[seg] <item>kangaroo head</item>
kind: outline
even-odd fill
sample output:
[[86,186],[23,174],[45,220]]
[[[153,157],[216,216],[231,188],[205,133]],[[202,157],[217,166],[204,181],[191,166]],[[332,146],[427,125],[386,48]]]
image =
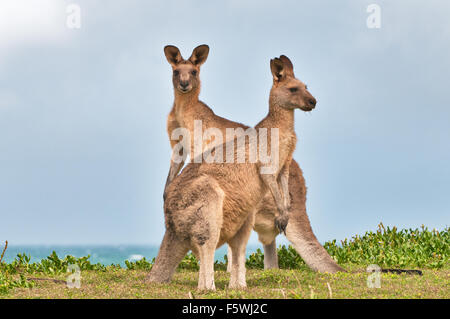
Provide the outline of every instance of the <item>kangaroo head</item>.
[[184,60],[178,48],[171,45],[169,45],[164,47],[164,52],[167,59],[173,70],[173,75],[172,79],[175,90],[183,94],[190,92],[200,87],[200,81],[199,77],[200,67],[207,59],[209,51],[209,45],[200,45],[194,49],[191,56],[188,60]]
[[285,56],[281,54],[280,58],[275,58],[270,61],[270,65],[273,78],[273,84],[270,95],[272,101],[277,105],[286,109],[292,109],[299,108],[304,111],[310,111],[315,108],[316,100],[307,89],[306,85],[295,77],[292,62]]

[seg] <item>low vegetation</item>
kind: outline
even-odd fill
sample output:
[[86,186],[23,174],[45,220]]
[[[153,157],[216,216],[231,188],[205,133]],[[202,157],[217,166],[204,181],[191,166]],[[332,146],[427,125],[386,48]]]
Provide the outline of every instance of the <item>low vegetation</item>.
[[[449,228],[440,231],[425,228],[401,230],[385,228],[381,223],[376,232],[367,232],[361,236],[355,236],[338,244],[335,240],[325,243],[324,247],[335,260],[347,269],[349,273],[329,274],[322,274],[311,271],[292,247],[281,246],[278,250],[280,270],[263,270],[263,254],[259,249],[247,258],[248,276],[248,289],[229,291],[226,285],[230,276],[226,271],[226,256],[223,262],[215,261],[217,292],[200,293],[196,292],[197,272],[199,268],[198,262],[191,253],[184,258],[171,284],[145,284],[145,277],[154,262],[144,258],[135,262],[125,261],[125,269],[119,265],[106,265],[90,263],[89,256],[79,258],[68,255],[61,259],[55,252],[39,262],[31,262],[30,257],[24,254],[18,254],[14,261],[9,263],[0,262],[0,298],[189,298],[377,298],[449,298],[450,274],[450,241]],[[423,276],[404,274],[381,274],[381,288],[368,288],[366,267],[372,263],[384,268],[403,268],[423,270]],[[81,273],[81,289],[70,289],[66,287],[69,265],[77,265]]]

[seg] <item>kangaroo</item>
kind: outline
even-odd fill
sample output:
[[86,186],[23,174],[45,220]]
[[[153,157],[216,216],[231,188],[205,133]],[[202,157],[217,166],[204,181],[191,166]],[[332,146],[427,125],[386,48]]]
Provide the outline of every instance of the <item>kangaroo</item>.
[[[190,58],[185,61],[177,47],[169,45],[164,48],[165,55],[173,70],[173,81],[175,101],[168,117],[167,126],[171,146],[173,149],[178,142],[171,138],[172,131],[181,127],[187,128],[193,138],[194,120],[202,120],[203,129],[214,127],[221,130],[224,135],[227,128],[236,128],[249,129],[246,125],[228,120],[215,114],[208,106],[199,100],[200,88],[200,67],[207,59],[210,48],[206,45],[200,45],[194,49]],[[345,270],[338,266],[319,242],[313,233],[306,210],[306,187],[302,171],[294,159],[290,164],[289,191],[291,200],[289,214],[290,220],[286,229],[286,236],[309,267],[316,271],[333,273]],[[279,229],[275,225],[275,219],[277,208],[271,195],[267,194],[256,213],[254,227],[264,248],[264,268],[278,268],[278,261],[276,247],[276,237],[279,233]],[[176,162],[171,160],[170,168],[167,178],[164,194],[167,194],[167,187],[176,176],[184,165],[184,161]],[[228,270],[231,271],[232,257],[231,249],[229,247],[228,258]],[[193,149],[191,149],[191,158],[193,158]],[[205,143],[204,147],[209,147]]]
[[[245,250],[254,220],[255,210],[269,190],[273,197],[278,213],[275,217],[275,225],[281,231],[285,231],[288,221],[289,191],[288,187],[289,169],[297,139],[294,130],[294,110],[298,108],[309,112],[316,106],[316,101],[301,81],[295,78],[292,64],[287,57],[283,56],[269,61],[273,77],[273,85],[270,93],[268,114],[255,128],[260,136],[261,129],[271,129],[275,128],[279,130],[279,139],[266,139],[270,152],[277,152],[278,162],[273,173],[262,173],[263,163],[259,160],[254,163],[249,160],[249,143],[245,143],[246,151],[246,159],[244,163],[237,163],[237,152],[234,147],[234,163],[222,163],[192,162],[168,185],[164,207],[166,232],[155,262],[148,279],[154,282],[169,281],[176,267],[186,253],[190,248],[200,259],[200,268],[198,286],[199,290],[214,290],[214,251],[225,243],[231,248],[232,258],[230,288],[245,288]],[[278,147],[273,150],[274,142]],[[189,85],[180,85],[187,88]]]
[[[154,265],[149,276],[150,281],[162,282],[170,280],[175,268],[190,248],[200,257],[200,265],[198,290],[214,290],[214,251],[226,242],[232,251],[232,264],[229,288],[245,288],[245,249],[253,224],[255,210],[268,190],[273,197],[278,213],[275,217],[275,224],[280,231],[284,231],[288,223],[288,190],[289,169],[296,143],[296,136],[294,130],[294,110],[298,108],[304,111],[311,111],[316,106],[316,101],[301,81],[295,78],[291,61],[285,55],[270,61],[273,83],[270,93],[268,114],[255,128],[260,139],[261,129],[270,130],[270,138],[265,138],[272,157],[275,153],[278,160],[271,173],[261,171],[264,165],[259,158],[255,163],[249,160],[249,142],[245,144],[246,159],[244,163],[237,163],[237,148],[233,142],[234,163],[224,163],[191,162],[168,186],[164,205],[166,228],[166,233]],[[272,129],[279,130],[279,138],[273,139]],[[277,147],[273,148],[275,142]]]

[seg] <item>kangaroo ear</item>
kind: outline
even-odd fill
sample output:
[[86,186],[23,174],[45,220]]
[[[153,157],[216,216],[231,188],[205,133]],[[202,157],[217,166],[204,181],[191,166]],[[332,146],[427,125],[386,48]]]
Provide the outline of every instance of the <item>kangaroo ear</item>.
[[274,81],[280,82],[285,76],[285,72],[284,63],[279,58],[275,58],[270,60],[270,64],[271,70],[273,77]]
[[177,47],[170,45],[168,45],[164,47],[164,52],[168,62],[173,66],[174,66],[181,62],[183,59],[179,50]]
[[290,74],[290,75],[294,76],[293,67],[293,65],[291,61],[287,56],[283,55],[281,55],[280,58],[284,65],[286,74]]
[[189,59],[193,64],[199,66],[205,62],[208,56],[209,52],[209,46],[204,44],[199,46],[194,49],[190,58]]

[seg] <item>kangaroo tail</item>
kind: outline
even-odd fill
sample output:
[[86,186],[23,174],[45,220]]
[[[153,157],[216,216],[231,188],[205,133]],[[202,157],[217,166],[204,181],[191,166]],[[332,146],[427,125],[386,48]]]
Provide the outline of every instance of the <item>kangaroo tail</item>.
[[178,265],[186,254],[189,248],[185,240],[181,240],[177,237],[175,233],[168,229],[166,231],[155,262],[147,278],[149,282],[169,282]]
[[308,266],[314,270],[321,272],[335,273],[340,271],[345,272],[345,270],[341,267],[332,259],[328,253],[318,241],[312,230],[309,219],[306,212],[306,188],[305,183],[301,169],[295,161],[292,161],[290,171],[289,184],[291,196],[291,204],[290,217],[286,232],[286,236]]

